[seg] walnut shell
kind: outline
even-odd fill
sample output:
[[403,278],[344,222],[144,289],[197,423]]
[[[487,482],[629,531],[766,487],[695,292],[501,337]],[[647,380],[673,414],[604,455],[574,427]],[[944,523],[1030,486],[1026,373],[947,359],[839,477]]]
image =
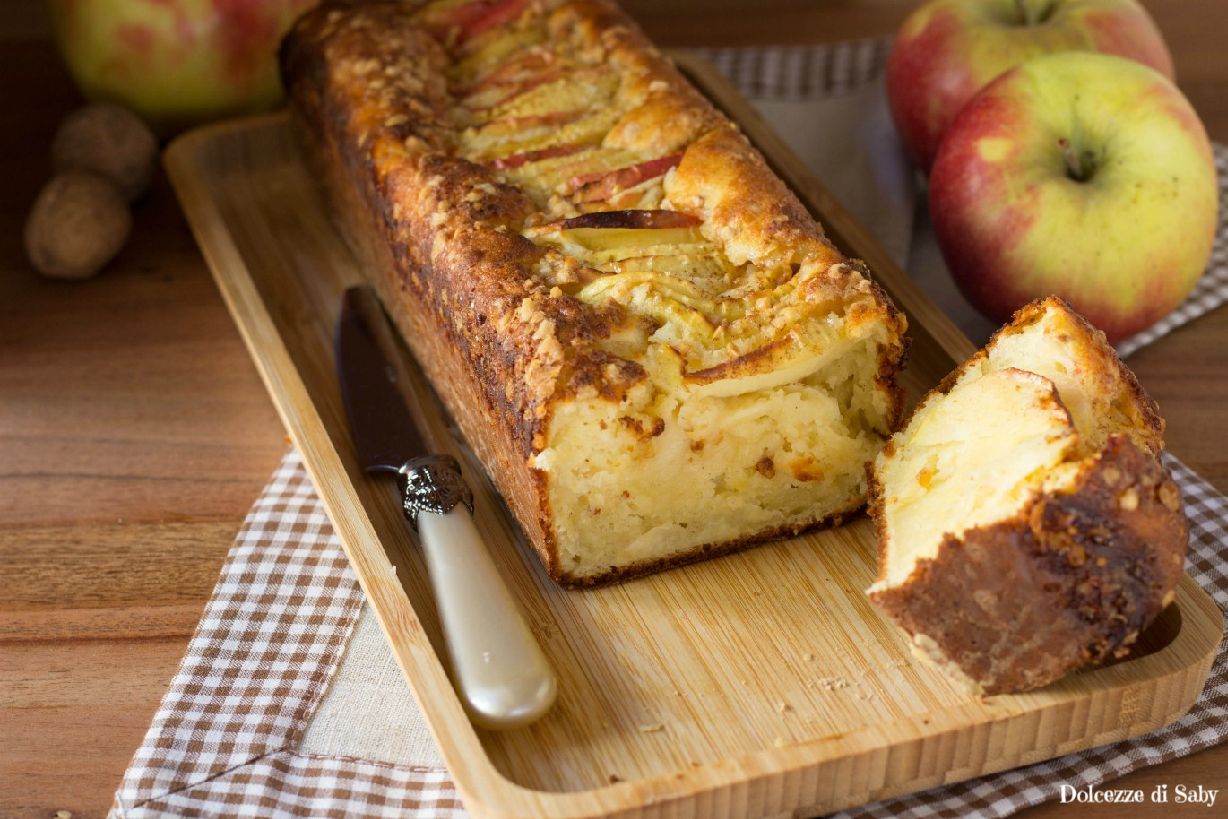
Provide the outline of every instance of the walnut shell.
[[82,279],[92,277],[121,251],[131,231],[131,214],[122,194],[106,179],[93,173],[69,172],[52,178],[37,197],[25,227],[24,237],[27,255],[34,267],[46,275],[57,278]]
[[141,119],[126,108],[110,104],[91,104],[75,111],[66,118],[55,135],[52,145],[52,165],[57,173],[75,170],[93,172],[109,180],[129,203],[139,197],[147,188],[158,158],[158,143],[153,133]]

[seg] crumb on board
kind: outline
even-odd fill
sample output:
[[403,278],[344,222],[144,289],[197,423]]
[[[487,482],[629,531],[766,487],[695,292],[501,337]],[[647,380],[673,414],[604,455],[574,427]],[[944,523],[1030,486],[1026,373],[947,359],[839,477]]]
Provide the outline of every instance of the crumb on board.
[[846,688],[848,687],[848,682],[842,678],[838,677],[822,677],[812,681],[809,685],[819,687],[826,691],[834,691]]

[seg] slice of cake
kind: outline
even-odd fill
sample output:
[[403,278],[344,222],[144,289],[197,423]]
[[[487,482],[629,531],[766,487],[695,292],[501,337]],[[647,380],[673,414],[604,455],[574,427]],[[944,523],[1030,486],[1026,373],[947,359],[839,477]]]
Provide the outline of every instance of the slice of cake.
[[1097,331],[1059,299],[1051,298],[1024,307],[992,340],[920,401],[902,430],[886,443],[871,472],[871,510],[879,536],[879,576],[868,592],[872,601],[911,637],[913,649],[978,694],[1013,693],[1046,685],[1081,665],[1121,654],[1173,598],[1187,549],[1188,529],[1178,490],[1160,460],[1163,426],[1155,404]]

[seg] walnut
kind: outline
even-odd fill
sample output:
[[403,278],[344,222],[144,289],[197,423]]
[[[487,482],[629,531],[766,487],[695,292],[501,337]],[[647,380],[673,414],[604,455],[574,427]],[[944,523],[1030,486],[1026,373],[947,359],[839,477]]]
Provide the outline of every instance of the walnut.
[[93,173],[69,172],[54,177],[42,190],[36,200],[26,224],[24,236],[27,255],[34,267],[47,276],[68,279],[83,279],[93,276],[121,251],[131,231],[131,214],[123,197],[109,181]]
[[158,142],[149,127],[135,114],[123,107],[109,104],[92,104],[79,109],[65,119],[54,137],[51,150],[53,167],[57,173],[72,171],[87,171],[95,173],[109,180],[129,203],[139,197],[147,188],[158,159]]

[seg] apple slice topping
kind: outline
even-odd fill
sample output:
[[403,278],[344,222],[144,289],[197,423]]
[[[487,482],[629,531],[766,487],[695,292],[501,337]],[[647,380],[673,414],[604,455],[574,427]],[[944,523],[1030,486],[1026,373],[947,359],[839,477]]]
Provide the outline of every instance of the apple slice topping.
[[555,223],[552,227],[559,230],[592,229],[630,229],[634,230],[694,228],[702,224],[703,219],[692,214],[669,210],[622,210],[618,211],[602,211],[583,214]]
[[527,75],[510,75],[507,79],[489,84],[465,94],[461,99],[462,106],[478,115],[488,115],[528,92],[546,83],[562,79],[566,76],[563,70],[556,68],[549,68]]
[[498,173],[504,180],[521,186],[542,209],[551,213],[541,220],[547,222],[573,216],[586,210],[610,210],[626,208],[654,208],[660,206],[660,195],[654,198],[636,192],[600,203],[595,207],[580,208],[558,196],[564,189],[564,181],[578,173],[601,171],[628,165],[643,159],[639,153],[616,149],[603,148],[594,142],[584,144],[562,144],[524,151],[513,145],[510,154],[506,149],[495,151],[496,156],[487,158],[485,165]]
[[539,74],[552,72],[556,62],[556,56],[551,52],[541,49],[532,49],[522,55],[501,64],[487,73],[477,78],[458,92],[461,99],[468,99],[493,87],[508,85],[518,85],[529,80]]
[[[472,126],[463,133],[471,151],[508,155],[553,147],[555,139],[535,139],[540,135],[557,134],[559,127],[579,120],[584,116],[584,111],[560,111],[547,114],[508,117],[478,126]],[[521,143],[530,141],[540,144],[525,145]],[[498,149],[501,144],[507,149],[502,152]]]
[[682,157],[682,151],[671,155],[621,168],[605,173],[601,172],[573,177],[566,182],[567,188],[574,192],[574,201],[579,202],[606,201],[619,192],[636,186],[652,179],[664,176],[667,172],[678,165]]
[[713,319],[726,319],[725,313],[740,315],[739,305],[733,302],[723,303],[715,299],[696,284],[688,280],[670,275],[646,271],[637,271],[602,276],[585,285],[576,293],[576,297],[590,304],[614,294],[644,287],[650,288],[659,294],[686,306],[698,310]]
[[479,7],[471,11],[458,15],[457,25],[459,29],[456,40],[457,45],[463,45],[473,40],[483,33],[510,22],[518,17],[530,7],[531,0],[496,0],[492,3],[487,0],[478,1],[461,7],[456,11],[460,12],[473,7]]
[[524,180],[546,189],[552,194],[564,190],[566,180],[579,174],[595,173],[600,175],[613,169],[637,162],[642,158],[640,153],[589,145],[593,150],[540,163],[525,171],[524,176],[531,174],[532,178]]
[[737,274],[738,269],[721,254],[670,254],[658,255],[633,256],[603,264],[597,269],[610,273],[659,273],[682,277],[695,283],[706,282],[718,282],[720,291],[725,292],[727,279]]
[[496,68],[518,52],[527,51],[545,42],[547,33],[541,28],[534,27],[515,31],[479,41],[480,46],[460,61],[448,69],[448,75],[455,85],[463,86],[474,81],[474,79]]
[[716,248],[698,230],[702,220],[690,214],[664,210],[625,210],[592,212],[527,229],[523,235],[540,245],[552,246],[594,268],[627,258],[660,255],[699,255],[715,253]]
[[517,169],[527,164],[571,155],[592,147],[587,145],[570,144],[568,145],[558,145],[540,149],[517,153],[509,156],[492,159],[482,163],[489,167],[499,170],[508,170]]
[[650,318],[658,327],[669,326],[672,330],[666,334],[672,340],[704,344],[711,339],[716,328],[724,323],[721,303],[712,299],[690,282],[667,275],[641,272],[637,273],[615,274],[604,276],[582,287],[574,296],[589,305],[612,299],[627,308],[629,312]]
[[540,115],[565,110],[603,108],[613,96],[619,84],[619,77],[607,68],[597,70],[581,72],[542,80],[531,87],[514,91],[491,107],[467,109],[468,118],[472,123],[516,116]]
[[590,146],[599,143],[612,126],[623,114],[611,105],[593,112],[585,110],[557,112],[549,114],[511,117],[476,128],[467,129],[462,135],[464,156],[475,161],[545,148],[559,144],[578,144]]

